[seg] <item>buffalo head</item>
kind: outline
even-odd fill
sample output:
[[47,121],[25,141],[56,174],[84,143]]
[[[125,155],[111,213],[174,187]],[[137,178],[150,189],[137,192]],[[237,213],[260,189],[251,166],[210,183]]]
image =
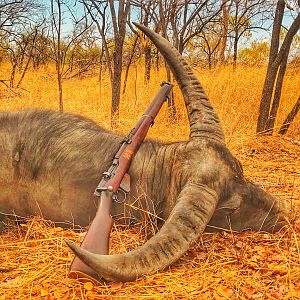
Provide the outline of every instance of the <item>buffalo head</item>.
[[113,255],[97,255],[80,248],[69,242],[67,243],[79,258],[107,280],[130,281],[142,276],[164,269],[180,258],[199,237],[208,225],[212,228],[229,228],[237,231],[246,229],[263,230],[272,232],[278,230],[287,223],[286,219],[288,212],[285,204],[281,200],[266,193],[259,187],[251,183],[244,178],[241,164],[230,152],[225,145],[224,136],[218,117],[209,101],[200,83],[190,67],[177,51],[169,42],[153,31],[141,25],[135,24],[156,46],[168,63],[184,97],[190,125],[190,136],[187,142],[172,146],[172,158],[176,165],[172,179],[169,185],[170,189],[166,193],[170,194],[169,201],[175,202],[168,218],[158,233],[148,240],[144,245],[128,253]]

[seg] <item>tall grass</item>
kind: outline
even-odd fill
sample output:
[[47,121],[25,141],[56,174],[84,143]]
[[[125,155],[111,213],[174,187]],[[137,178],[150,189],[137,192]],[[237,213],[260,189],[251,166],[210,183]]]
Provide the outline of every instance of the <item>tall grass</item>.
[[[248,136],[254,136],[263,83],[266,71],[266,67],[252,67],[238,66],[234,72],[231,66],[227,66],[211,70],[195,69],[195,72],[203,85],[220,118],[228,141],[235,140]],[[110,128],[111,90],[109,78],[104,74],[100,83],[98,79],[97,70],[94,75],[81,79],[75,78],[63,81],[63,95],[65,111],[88,116],[106,128]],[[57,86],[54,67],[50,65],[37,70],[31,70],[27,73],[21,89],[16,94],[7,90],[4,85],[0,86],[0,110],[17,110],[27,108],[44,108],[58,110],[59,106]],[[160,82],[166,78],[164,68],[157,72],[152,70],[150,83],[145,86],[143,75],[143,65],[138,65],[131,68],[127,86],[126,93],[121,97],[120,116],[119,124],[114,129],[125,135],[135,123],[159,88]],[[178,120],[175,124],[168,122],[168,112],[165,105],[157,118],[155,126],[149,133],[150,137],[165,141],[183,140],[187,138],[189,130],[187,118],[183,100],[179,88],[175,85],[174,91]],[[275,126],[277,130],[294,104],[299,95],[300,85],[300,69],[288,69],[283,86],[280,108]],[[300,135],[300,116],[298,116],[290,128],[288,134],[295,136]],[[5,65],[0,68],[0,79],[9,77],[9,67]]]
[[[295,218],[295,224],[286,230],[273,235],[264,233],[244,232],[238,235],[232,234],[206,234],[190,248],[186,255],[169,269],[150,276],[146,276],[135,282],[125,284],[113,283],[90,287],[80,282],[69,279],[66,275],[73,256],[63,241],[66,237],[78,242],[83,235],[55,227],[37,218],[32,218],[28,223],[15,226],[10,231],[0,236],[0,248],[3,258],[0,262],[3,271],[6,267],[9,272],[0,272],[0,299],[184,299],[295,299],[300,297],[299,274],[300,276],[299,253],[300,227],[299,218]],[[245,168],[245,175],[256,182],[263,184],[267,190],[292,202],[299,203],[299,153],[297,144],[277,137],[272,139],[266,138],[255,140],[255,130],[261,91],[265,74],[265,68],[239,66],[234,73],[231,67],[225,67],[209,71],[197,69],[196,72],[221,119],[227,140]],[[95,71],[95,75],[84,79],[72,79],[64,82],[64,102],[65,110],[87,116],[106,127],[110,128],[110,115],[111,93],[109,80],[107,76],[99,82]],[[31,70],[25,78],[22,91],[10,91],[0,84],[0,110],[16,110],[35,107],[59,110],[58,94],[53,65],[36,71]],[[115,130],[126,134],[134,124],[158,89],[160,83],[165,77],[163,69],[156,73],[152,71],[150,84],[146,87],[143,82],[143,66],[132,67],[126,92],[121,100],[120,121]],[[167,108],[163,108],[150,132],[150,137],[166,141],[182,140],[187,138],[189,130],[185,108],[179,89],[175,86],[175,102],[177,110],[178,120],[175,124],[169,122]],[[278,121],[275,126],[280,125],[299,95],[300,77],[296,70],[288,70],[284,83]],[[116,227],[112,235],[111,243],[113,251],[119,252],[141,243],[141,235],[139,230],[120,230]],[[288,133],[294,137],[300,134],[300,117],[298,116]],[[9,77],[7,66],[0,66],[0,79]],[[247,138],[253,139],[245,143],[246,147],[240,144]]]

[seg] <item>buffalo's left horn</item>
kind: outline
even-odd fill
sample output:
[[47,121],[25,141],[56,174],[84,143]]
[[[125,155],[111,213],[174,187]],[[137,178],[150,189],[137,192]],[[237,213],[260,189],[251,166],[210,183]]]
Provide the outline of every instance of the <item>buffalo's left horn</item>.
[[134,250],[124,254],[108,255],[100,255],[91,253],[79,247],[68,241],[66,241],[68,245],[79,258],[105,279],[124,282],[128,281],[132,281],[143,275],[152,274],[157,271],[162,270],[180,258],[189,248],[192,242],[196,240],[204,230],[214,211],[217,203],[216,192],[205,186],[188,183],[180,193],[177,204],[168,219],[158,233],[147,241],[145,244]]

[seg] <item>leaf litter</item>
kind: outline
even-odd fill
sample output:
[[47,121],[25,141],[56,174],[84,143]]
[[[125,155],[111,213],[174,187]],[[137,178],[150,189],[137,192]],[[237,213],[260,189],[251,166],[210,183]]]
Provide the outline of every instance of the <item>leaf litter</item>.
[[[33,217],[20,224],[8,221],[6,231],[0,235],[0,300],[19,299],[45,299],[49,300],[70,299],[223,299],[300,299],[300,220],[299,216],[300,168],[299,145],[281,137],[270,137],[265,138],[242,140],[229,146],[242,163],[246,177],[259,184],[272,194],[280,196],[292,205],[295,216],[288,227],[275,234],[248,231],[235,233],[225,231],[218,233],[204,233],[182,258],[166,270],[149,276],[145,276],[134,282],[126,283],[109,282],[98,285],[88,282],[83,283],[67,278],[68,271],[73,255],[64,242],[64,238],[70,239],[78,244],[84,235],[85,229],[77,230],[63,229],[38,217]],[[140,227],[126,228],[115,226],[111,239],[111,253],[124,252],[124,248],[131,249],[145,242],[147,236],[141,233]]]

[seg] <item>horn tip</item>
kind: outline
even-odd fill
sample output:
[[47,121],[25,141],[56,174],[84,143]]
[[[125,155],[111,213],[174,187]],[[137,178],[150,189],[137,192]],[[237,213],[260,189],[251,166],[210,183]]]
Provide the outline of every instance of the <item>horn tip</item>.
[[93,254],[82,248],[76,245],[71,241],[67,239],[64,239],[65,242],[75,255],[76,256],[82,261],[88,265],[90,264],[86,261],[90,261],[92,258]]
[[144,29],[145,26],[141,24],[136,22],[132,22],[137,28],[141,30]]
[[77,253],[80,248],[81,247],[78,247],[71,241],[67,239],[64,239],[64,241],[71,250],[76,254],[77,254]]

